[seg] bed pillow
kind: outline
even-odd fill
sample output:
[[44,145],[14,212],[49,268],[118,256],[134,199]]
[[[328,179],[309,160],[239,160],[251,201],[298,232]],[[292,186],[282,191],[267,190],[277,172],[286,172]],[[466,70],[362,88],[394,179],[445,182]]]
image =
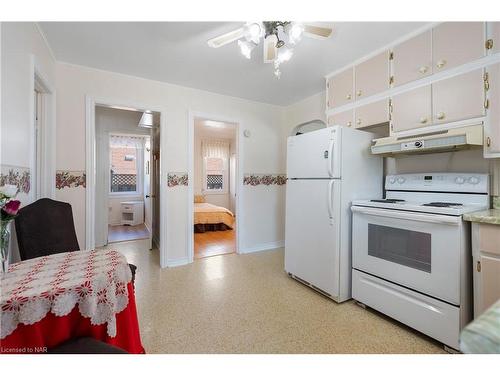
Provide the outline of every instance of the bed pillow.
[[205,203],[205,197],[202,195],[194,195],[194,203]]

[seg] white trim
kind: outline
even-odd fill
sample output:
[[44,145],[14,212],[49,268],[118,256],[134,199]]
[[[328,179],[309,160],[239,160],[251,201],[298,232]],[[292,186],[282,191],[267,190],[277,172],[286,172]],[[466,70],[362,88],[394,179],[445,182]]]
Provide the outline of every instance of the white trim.
[[236,235],[236,252],[241,254],[241,231],[244,226],[242,222],[244,216],[242,213],[243,203],[242,205],[243,183],[243,123],[241,120],[207,113],[189,110],[188,113],[188,214],[187,229],[188,237],[187,241],[188,245],[188,257],[189,263],[194,262],[194,225],[193,221],[194,201],[194,124],[195,118],[205,118],[221,122],[231,123],[235,124],[236,132],[236,164],[237,168],[236,193],[236,223],[235,227]]
[[173,268],[171,267],[176,267],[186,265],[190,263],[189,258],[185,257],[184,258],[169,260],[167,260],[166,265],[166,267]]
[[[56,98],[55,91],[43,71],[35,56],[30,54],[30,71],[29,110],[31,123],[30,140],[30,169],[32,174],[32,188],[29,194],[30,200],[34,201],[39,198],[45,197],[54,198],[55,194],[56,162],[55,148],[56,140]],[[42,126],[39,134],[42,151],[40,154],[41,159],[41,176],[37,176],[37,156],[35,152],[36,132],[34,97],[35,89],[39,89],[41,96],[42,116]],[[39,186],[39,189],[33,187]]]
[[144,111],[149,110],[160,113],[160,150],[163,150],[160,154],[160,242],[159,250],[160,252],[160,266],[163,268],[167,267],[167,257],[168,253],[167,244],[167,195],[168,191],[166,178],[167,174],[166,153],[167,144],[166,131],[166,120],[167,114],[166,109],[162,107],[146,105],[143,103],[128,102],[127,100],[97,97],[88,94],[85,96],[86,114],[85,122],[86,124],[86,206],[86,224],[85,235],[86,243],[85,248],[90,249],[95,247],[95,211],[96,169],[95,150],[96,146],[95,109],[95,105],[110,106],[119,106],[133,108],[139,111]]
[[367,60],[378,55],[379,54],[396,46],[437,26],[443,22],[431,22],[387,44],[356,60],[326,75],[325,78],[327,80],[332,77]]
[[257,252],[282,248],[285,246],[285,242],[286,241],[282,240],[281,241],[277,241],[264,243],[253,246],[243,249],[242,249],[241,253],[243,254],[247,254]]
[[57,62],[57,60],[53,51],[44,32],[43,31],[38,22],[35,22],[35,25],[44,42],[46,46],[49,51],[49,53],[54,61],[55,62]]

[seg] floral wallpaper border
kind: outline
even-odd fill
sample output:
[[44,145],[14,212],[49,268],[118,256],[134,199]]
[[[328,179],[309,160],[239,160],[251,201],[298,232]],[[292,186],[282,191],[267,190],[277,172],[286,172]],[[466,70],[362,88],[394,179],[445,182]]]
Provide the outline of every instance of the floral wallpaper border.
[[0,172],[0,186],[7,184],[16,185],[21,193],[29,194],[31,188],[31,173],[30,168],[24,167],[15,166],[7,165],[1,165]]
[[272,185],[279,185],[277,186],[285,185],[287,177],[283,174],[245,174],[244,177],[243,184],[252,186],[265,185],[267,186]]
[[188,174],[184,172],[169,172],[167,176],[167,179],[168,187],[184,186],[188,186]]
[[58,170],[56,173],[56,189],[60,190],[66,188],[74,188],[81,187],[86,188],[86,173],[83,171],[77,171]]

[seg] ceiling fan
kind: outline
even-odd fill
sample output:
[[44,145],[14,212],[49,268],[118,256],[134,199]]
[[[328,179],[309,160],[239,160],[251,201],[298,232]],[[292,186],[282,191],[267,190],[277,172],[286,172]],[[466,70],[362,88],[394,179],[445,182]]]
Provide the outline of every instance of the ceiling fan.
[[263,57],[264,63],[274,63],[274,74],[279,79],[281,75],[280,64],[290,60],[293,54],[293,48],[301,39],[304,36],[320,39],[327,39],[332,33],[332,29],[327,27],[322,27],[311,24],[287,21],[265,21],[261,22],[250,22],[237,29],[214,38],[208,40],[208,45],[213,48],[218,48],[230,43],[237,41],[241,52],[247,59],[251,59],[251,52],[260,42],[263,38]]

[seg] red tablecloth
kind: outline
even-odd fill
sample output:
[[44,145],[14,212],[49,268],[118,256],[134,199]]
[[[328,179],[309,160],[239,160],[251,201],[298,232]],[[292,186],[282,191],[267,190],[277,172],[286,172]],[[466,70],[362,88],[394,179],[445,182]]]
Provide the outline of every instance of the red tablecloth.
[[[61,255],[39,258],[12,266],[8,275],[2,278],[1,305],[2,322],[7,323],[2,329],[3,337],[0,341],[0,353],[32,353],[43,352],[70,339],[87,336],[121,348],[130,353],[145,353],[141,342],[133,288],[126,259],[120,254],[112,251],[94,252],[74,252],[78,255]],[[83,285],[90,286],[90,293],[84,294],[82,299],[75,300],[76,296],[82,295],[81,289]],[[18,287],[13,289],[13,284],[21,280]],[[40,312],[40,299],[45,309]],[[51,290],[48,299],[46,293],[50,285]],[[29,300],[35,301],[30,307]]]

